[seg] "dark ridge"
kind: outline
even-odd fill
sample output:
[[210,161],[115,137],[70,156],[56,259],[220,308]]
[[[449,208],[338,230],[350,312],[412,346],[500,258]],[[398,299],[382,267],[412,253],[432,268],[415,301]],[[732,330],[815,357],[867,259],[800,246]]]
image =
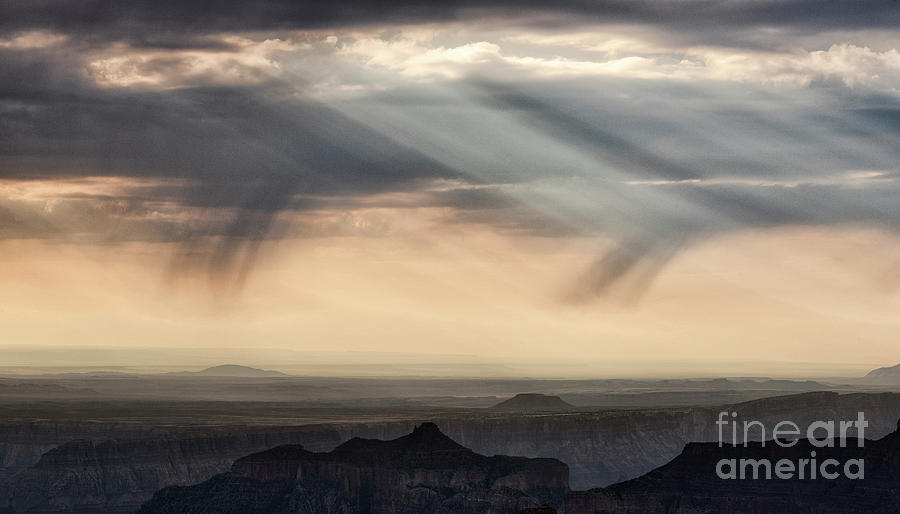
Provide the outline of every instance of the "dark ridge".
[[561,508],[568,485],[568,467],[556,459],[479,455],[463,447],[445,435],[432,423],[423,423],[408,435],[388,441],[354,438],[328,453],[308,452],[298,445],[282,446],[247,456],[236,461],[231,471],[196,485],[185,487],[168,487],[159,491],[140,509],[143,514],[181,513],[306,514],[333,512],[383,514],[410,514],[423,512],[516,514],[522,511],[547,505],[553,508]]
[[427,422],[414,428],[413,433],[388,441],[373,439],[353,438],[337,447],[332,453],[338,455],[351,455],[355,453],[369,453],[390,455],[397,454],[422,453],[453,451],[470,451],[442,433],[435,423]]
[[[688,443],[680,454],[670,462],[640,477],[603,488],[568,493],[564,511],[570,514],[604,512],[630,514],[701,512],[741,512],[745,514],[770,514],[776,512],[831,514],[900,513],[900,433],[895,432],[877,440],[866,440],[860,449],[855,437],[848,439],[846,447],[817,447],[804,438],[793,446],[785,448],[770,440],[765,443],[751,442],[747,446],[726,444],[721,447],[716,443]],[[779,478],[775,472],[775,463],[785,459],[799,467],[800,459],[811,459],[813,451],[816,461],[817,477],[810,480],[808,466],[805,479],[800,479],[798,470],[789,478]],[[724,479],[719,477],[715,469],[722,459],[736,461],[738,470],[744,469],[746,478]],[[758,479],[752,479],[752,469],[741,466],[741,459],[767,460],[773,468],[768,479],[762,466]],[[864,463],[864,479],[856,479],[848,477],[843,467],[852,459],[861,459]],[[835,459],[839,464],[828,468],[828,472],[839,472],[836,478],[822,478],[820,465],[827,459]]]

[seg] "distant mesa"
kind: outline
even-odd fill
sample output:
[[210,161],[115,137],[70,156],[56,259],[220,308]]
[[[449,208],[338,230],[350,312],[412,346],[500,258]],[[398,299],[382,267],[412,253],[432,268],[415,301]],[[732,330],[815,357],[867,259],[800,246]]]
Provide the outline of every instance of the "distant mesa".
[[894,366],[878,368],[870,372],[864,377],[861,380],[861,382],[874,384],[887,385],[900,385],[900,364]]
[[521,393],[509,399],[494,405],[491,409],[497,410],[520,411],[564,411],[576,408],[571,404],[567,403],[558,396],[547,395],[536,393]]
[[237,377],[274,377],[287,376],[286,374],[275,370],[266,370],[246,366],[231,364],[227,364],[210,367],[198,372],[183,372],[179,374],[201,375],[206,376]]

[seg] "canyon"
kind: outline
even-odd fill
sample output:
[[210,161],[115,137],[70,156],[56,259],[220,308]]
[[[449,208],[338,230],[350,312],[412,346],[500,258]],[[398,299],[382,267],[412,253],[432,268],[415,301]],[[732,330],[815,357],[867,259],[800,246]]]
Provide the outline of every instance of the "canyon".
[[[297,425],[285,425],[283,417],[270,424],[247,425],[211,415],[205,424],[188,425],[176,420],[105,423],[95,422],[34,420],[27,424],[8,423],[1,426],[0,460],[6,464],[0,504],[13,512],[80,512],[87,508],[94,512],[126,512],[135,510],[160,489],[168,486],[196,484],[229,470],[236,459],[281,445],[303,445],[304,451],[326,452],[355,437],[391,440],[407,434],[423,422],[432,422],[446,436],[478,454],[557,459],[568,466],[571,489],[586,490],[634,479],[675,459],[689,442],[715,441],[717,413],[726,410],[739,412],[743,419],[761,420],[768,425],[787,418],[803,425],[820,419],[853,419],[863,409],[871,423],[866,435],[876,439],[893,432],[900,410],[900,395],[892,393],[837,393],[828,391],[773,397],[717,407],[693,407],[552,412],[499,412],[491,410],[392,409],[390,413],[332,409],[327,416],[315,409],[291,410]],[[203,406],[195,405],[190,411],[195,419],[204,419]],[[277,411],[276,406],[255,405],[260,410]],[[241,420],[239,408],[233,405],[231,414]]]

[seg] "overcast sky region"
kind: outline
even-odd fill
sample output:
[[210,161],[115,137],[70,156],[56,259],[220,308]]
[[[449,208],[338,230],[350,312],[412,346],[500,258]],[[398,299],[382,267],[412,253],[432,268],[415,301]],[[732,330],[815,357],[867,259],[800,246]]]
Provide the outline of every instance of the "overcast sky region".
[[277,349],[305,352],[391,352],[471,356],[473,362],[578,362],[579,373],[679,375],[685,370],[764,375],[773,368],[851,373],[900,360],[900,2],[885,1],[711,0],[511,2],[501,1],[384,2],[15,0],[0,5],[0,344],[7,348],[127,347]]

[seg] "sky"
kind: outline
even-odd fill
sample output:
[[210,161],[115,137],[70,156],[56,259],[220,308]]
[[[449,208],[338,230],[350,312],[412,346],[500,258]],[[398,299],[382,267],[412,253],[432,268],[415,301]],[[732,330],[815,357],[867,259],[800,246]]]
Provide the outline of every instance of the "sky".
[[532,375],[851,374],[900,362],[900,143],[900,5],[896,1],[722,0],[507,2],[240,2],[5,1],[0,10],[0,344],[0,366],[55,364],[102,366],[146,360],[148,347],[175,352],[152,360],[177,366],[225,352],[231,358],[266,366],[326,354],[335,366],[370,357],[512,365]]

